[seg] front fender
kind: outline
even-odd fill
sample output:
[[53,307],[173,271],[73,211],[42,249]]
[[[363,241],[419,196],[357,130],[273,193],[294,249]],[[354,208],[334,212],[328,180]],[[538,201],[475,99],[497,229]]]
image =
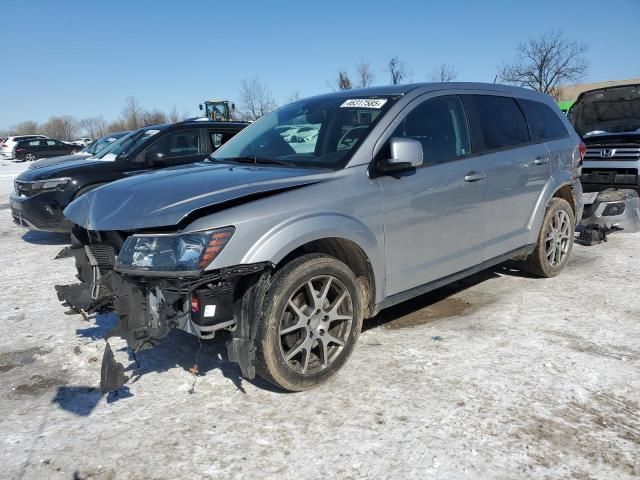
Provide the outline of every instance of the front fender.
[[312,241],[330,238],[339,238],[352,241],[360,247],[369,259],[375,278],[377,302],[383,294],[385,273],[384,266],[384,249],[382,241],[378,241],[374,233],[362,222],[352,217],[337,213],[321,213],[289,219],[285,222],[275,226],[266,232],[248,249],[241,262],[247,264],[258,262],[270,262],[276,264],[297,248]]

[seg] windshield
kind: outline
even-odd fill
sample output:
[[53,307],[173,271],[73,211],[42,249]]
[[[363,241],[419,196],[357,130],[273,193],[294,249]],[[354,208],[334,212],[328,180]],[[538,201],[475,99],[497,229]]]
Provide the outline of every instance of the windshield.
[[271,163],[297,167],[340,169],[344,167],[359,144],[364,140],[375,124],[398,98],[387,96],[343,98],[330,96],[299,101],[281,108],[267,115],[235,136],[215,153],[209,160],[222,162],[245,161],[252,161],[256,163]]
[[104,148],[116,141],[116,140],[122,136],[120,135],[116,136],[107,136],[99,139],[89,144],[82,152],[86,153],[93,155],[100,152]]
[[114,160],[117,156],[117,154],[110,155],[113,151],[122,147],[123,143],[125,144],[130,142],[131,137],[137,132],[130,132],[117,140],[110,143],[103,148],[94,155],[94,158],[99,158],[105,160]]
[[577,132],[583,136],[614,133],[631,132],[640,129],[640,86],[634,85],[630,86],[612,88],[585,94],[583,98],[576,102],[569,112],[569,117]]
[[132,132],[125,136],[114,142],[106,148],[99,152],[96,157],[105,160],[115,160],[118,156],[132,152],[139,146],[148,140],[152,136],[160,132],[162,129],[148,127]]

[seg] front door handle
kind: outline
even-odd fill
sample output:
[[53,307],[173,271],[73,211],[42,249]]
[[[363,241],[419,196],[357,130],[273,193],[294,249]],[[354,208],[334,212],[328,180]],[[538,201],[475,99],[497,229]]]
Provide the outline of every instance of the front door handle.
[[538,157],[534,160],[534,164],[537,165],[541,165],[548,164],[550,160],[550,158],[548,157]]
[[485,179],[487,175],[483,172],[470,171],[464,178],[464,181],[469,182],[473,182]]

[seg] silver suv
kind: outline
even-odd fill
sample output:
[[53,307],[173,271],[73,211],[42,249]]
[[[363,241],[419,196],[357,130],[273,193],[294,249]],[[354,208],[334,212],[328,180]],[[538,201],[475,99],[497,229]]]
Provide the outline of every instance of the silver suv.
[[[527,90],[496,85],[449,83],[381,87],[332,93],[291,103],[253,123],[202,163],[138,175],[94,190],[71,202],[64,214],[75,223],[74,245],[61,256],[75,256],[83,284],[57,287],[60,298],[76,308],[91,312],[113,302],[121,320],[115,331],[135,350],[155,344],[174,326],[206,339],[222,329],[229,330],[228,355],[249,379],[257,374],[285,390],[305,390],[327,380],[341,368],[354,348],[364,321],[383,309],[512,258],[522,259],[524,269],[543,277],[555,276],[565,267],[573,245],[575,219],[582,217],[580,175],[581,140],[549,97]],[[116,389],[124,377],[108,347],[103,362],[102,389]]]

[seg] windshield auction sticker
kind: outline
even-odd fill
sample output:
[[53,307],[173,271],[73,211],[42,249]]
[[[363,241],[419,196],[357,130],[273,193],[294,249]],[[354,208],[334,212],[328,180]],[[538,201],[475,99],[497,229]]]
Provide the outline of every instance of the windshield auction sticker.
[[361,108],[380,109],[387,101],[387,99],[349,99],[342,103],[340,107],[343,108]]

